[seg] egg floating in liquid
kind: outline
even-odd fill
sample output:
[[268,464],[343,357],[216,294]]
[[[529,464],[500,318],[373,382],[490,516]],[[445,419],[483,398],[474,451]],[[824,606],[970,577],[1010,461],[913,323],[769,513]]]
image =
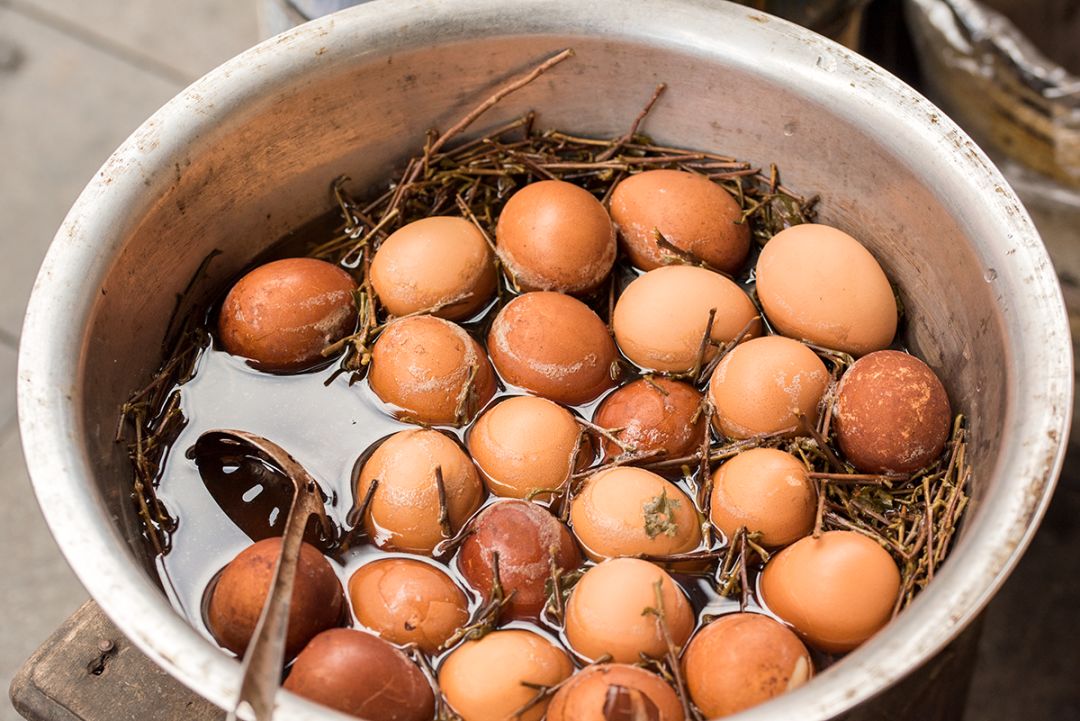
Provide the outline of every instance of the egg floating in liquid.
[[[823,225],[799,224],[795,206],[772,207],[775,224],[766,228],[751,206],[764,198],[731,174],[719,185],[700,173],[634,161],[642,138],[631,138],[601,172],[552,181],[512,174],[495,185],[437,185],[424,175],[380,229],[362,228],[369,252],[345,270],[312,257],[268,263],[243,276],[215,316],[218,346],[248,363],[210,356],[185,394],[182,410],[192,432],[215,419],[249,419],[252,432],[278,434],[327,491],[326,506],[342,534],[314,567],[306,546],[294,606],[305,616],[290,623],[288,689],[337,709],[374,719],[432,717],[428,701],[440,696],[466,721],[511,717],[560,719],[682,719],[684,701],[711,718],[737,712],[796,687],[881,629],[896,607],[901,584],[896,558],[869,539],[833,529],[866,506],[887,523],[917,509],[899,492],[941,465],[953,423],[948,395],[929,367],[898,348],[896,298],[875,257],[853,237]],[[256,573],[238,583],[235,561],[206,592],[206,624],[221,645],[239,652],[261,610]],[[210,409],[198,395],[216,388],[259,409]],[[273,284],[292,261],[302,261],[304,282]],[[411,700],[375,705],[380,683]],[[183,495],[165,468],[164,504]],[[186,522],[177,537],[182,545],[205,530]],[[681,664],[688,691],[670,682],[672,664]],[[520,150],[476,144],[476,157]],[[277,304],[271,321],[255,312],[266,297]],[[225,331],[238,318],[251,326],[249,336]],[[414,689],[417,674],[430,676],[429,695]],[[440,155],[425,172],[442,173],[448,156]],[[377,311],[357,321],[357,304]],[[478,209],[474,198],[486,193],[491,205]]]

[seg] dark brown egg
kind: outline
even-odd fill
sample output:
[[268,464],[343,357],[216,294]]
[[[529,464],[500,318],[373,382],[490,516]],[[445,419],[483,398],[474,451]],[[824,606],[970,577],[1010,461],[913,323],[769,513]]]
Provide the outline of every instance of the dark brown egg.
[[585,304],[567,295],[549,292],[532,292],[516,297],[500,311],[489,332],[488,348],[495,366],[506,381],[554,401],[576,406],[591,401],[613,385],[611,366],[616,359],[615,345],[603,321]]
[[482,347],[461,327],[448,321],[430,316],[415,316],[392,322],[379,337],[373,348],[369,380],[371,388],[381,400],[392,405],[403,419],[426,424],[465,425],[491,399],[496,389],[494,372]]
[[498,569],[504,594],[513,596],[503,611],[503,618],[538,619],[547,599],[545,585],[551,576],[552,558],[557,566],[565,570],[576,569],[581,563],[581,556],[568,530],[549,512],[537,504],[518,500],[508,500],[496,503],[486,508],[470,522],[472,532],[462,545],[458,561],[462,576],[489,601],[493,586],[494,555],[498,553]]
[[[273,537],[253,543],[227,564],[212,589],[206,616],[207,625],[219,643],[239,656],[243,655],[254,631],[270,588],[281,547],[281,538]],[[344,595],[336,575],[329,563],[316,548],[304,542],[301,548],[290,609],[286,645],[286,658],[292,659],[315,635],[341,623]]]
[[425,653],[432,654],[456,631],[468,622],[468,601],[465,594],[449,576],[434,565],[419,560],[395,557],[378,560],[361,566],[349,579],[348,588],[352,607],[358,621],[384,639],[398,645],[415,644]]
[[397,230],[382,242],[371,263],[370,279],[379,300],[392,315],[399,316],[425,311],[450,320],[468,319],[494,298],[497,282],[494,255],[482,234],[469,220],[457,217],[435,216],[414,221]]
[[749,252],[750,232],[748,223],[742,221],[742,210],[734,197],[718,184],[699,174],[679,170],[659,169],[635,174],[619,182],[612,192],[610,204],[612,218],[616,225],[622,246],[634,265],[647,271],[671,263],[671,256],[659,247],[654,232],[659,231],[668,242],[719,270],[733,275],[740,269]]
[[612,663],[590,666],[579,672],[552,697],[545,721],[684,721],[682,706],[674,689],[657,675],[639,667],[625,664]]
[[438,683],[452,709],[465,721],[541,721],[548,704],[545,699],[518,715],[515,713],[532,701],[537,692],[525,683],[551,687],[560,683],[573,673],[574,668],[566,652],[539,634],[520,629],[496,630],[477,640],[467,641],[453,650],[439,668]]
[[549,180],[530,184],[513,194],[500,215],[496,230],[497,252],[523,291],[547,290],[571,293],[582,293],[598,287],[610,272],[617,254],[614,228],[605,208],[592,194],[580,187],[568,182]]
[[853,650],[888,623],[900,588],[900,574],[894,559],[877,542],[859,533],[851,531],[828,531],[816,538],[807,536],[774,555],[766,565],[760,580],[762,599],[771,611],[794,628],[812,646],[830,653],[843,653]]
[[688,689],[694,703],[707,718],[724,717],[757,705],[804,684],[813,674],[813,665],[807,649],[791,630],[767,616],[753,613],[733,613],[721,617],[705,626],[691,640],[682,659]]
[[323,362],[322,350],[355,330],[357,319],[353,292],[357,285],[348,273],[335,265],[311,258],[290,258],[265,264],[247,273],[229,291],[218,315],[218,328],[222,344],[229,353],[249,359],[256,368],[269,371],[300,371]]
[[315,702],[367,721],[431,721],[435,712],[435,699],[431,686],[421,670],[400,651],[378,637],[359,631],[347,629],[333,629],[317,635],[296,659],[283,686],[288,690]]
[[[576,453],[576,466],[579,471],[592,460],[592,446],[582,434],[582,428],[568,410],[547,399],[530,396],[517,396],[499,402],[482,414],[470,430],[468,436],[468,448],[490,492],[503,497],[526,498],[532,492],[543,489],[559,489],[569,480]],[[540,498],[551,497],[547,493]]]
[[925,467],[942,453],[950,431],[952,412],[946,391],[934,372],[918,358],[898,351],[878,351],[860,358],[845,373],[839,385],[834,415],[837,440],[847,459],[860,470],[870,473],[910,473]]
[[483,486],[475,467],[467,455],[454,440],[435,430],[419,429],[398,432],[387,439],[376,449],[364,464],[357,483],[356,499],[364,499],[374,480],[379,481],[362,522],[374,543],[380,548],[422,554],[431,554],[437,544],[445,538],[440,522],[440,501],[436,472],[441,473],[446,499],[450,533],[457,532],[479,507],[485,495]]
[[574,587],[566,607],[565,635],[570,645],[578,654],[593,661],[608,653],[618,663],[637,663],[643,654],[652,658],[663,658],[668,649],[655,617],[648,609],[657,607],[656,583],[660,582],[661,598],[669,633],[675,645],[681,647],[689,638],[694,626],[694,613],[684,593],[670,575],[654,564],[636,558],[616,558],[601,562],[587,571]]
[[[665,459],[679,458],[694,452],[702,441],[705,430],[705,418],[701,408],[702,395],[689,384],[662,378],[636,380],[621,387],[603,400],[594,415],[593,422],[601,427],[616,430],[615,434],[622,442],[634,445],[638,452],[662,451]],[[610,440],[604,445],[607,456],[616,456],[622,451]]]

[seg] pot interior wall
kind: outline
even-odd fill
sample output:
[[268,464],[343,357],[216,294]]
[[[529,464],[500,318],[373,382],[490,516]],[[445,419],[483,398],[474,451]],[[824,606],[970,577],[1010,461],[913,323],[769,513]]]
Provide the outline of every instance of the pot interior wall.
[[[935,184],[932,159],[907,157],[874,129],[853,122],[863,107],[834,108],[762,74],[749,56],[729,65],[674,48],[589,38],[538,36],[520,38],[493,37],[426,48],[404,48],[385,58],[377,48],[347,48],[348,39],[335,39],[317,72],[299,71],[285,83],[253,82],[229,99],[228,107],[205,107],[224,118],[211,132],[193,133],[185,156],[154,159],[156,133],[187,132],[187,128],[144,127],[136,137],[153,162],[169,170],[143,179],[147,192],[132,206],[120,252],[103,287],[87,331],[83,366],[85,423],[100,494],[135,556],[149,564],[129,495],[131,471],[122,449],[113,440],[118,407],[134,388],[146,382],[161,359],[160,344],[176,297],[209,251],[223,250],[197,288],[210,294],[277,237],[331,208],[328,185],[335,176],[348,173],[357,192],[395,177],[404,159],[418,150],[428,127],[446,128],[502,81],[562,47],[574,47],[576,56],[504,102],[478,124],[477,131],[535,108],[539,127],[556,127],[584,134],[613,135],[624,131],[660,81],[669,87],[644,128],[658,142],[730,154],[762,165],[779,164],[785,185],[803,194],[821,193],[820,220],[852,232],[872,250],[899,287],[907,317],[909,344],[942,375],[956,409],[970,415],[976,478],[990,479],[1006,424],[1006,387],[1014,364],[1002,332],[1001,303],[971,242],[971,219]],[[177,100],[199,111],[200,98],[188,95]],[[829,73],[828,63],[798,71]],[[104,173],[136,172],[127,167],[106,167]]]

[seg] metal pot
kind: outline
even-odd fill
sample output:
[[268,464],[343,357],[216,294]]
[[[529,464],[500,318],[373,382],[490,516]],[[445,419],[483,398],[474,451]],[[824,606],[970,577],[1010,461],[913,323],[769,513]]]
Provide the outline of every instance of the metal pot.
[[[65,220],[44,262],[27,313],[20,358],[19,407],[27,460],[42,508],[60,546],[87,589],[125,634],[167,671],[216,704],[228,705],[237,693],[240,665],[193,630],[172,608],[150,569],[130,497],[130,467],[113,437],[119,404],[152,374],[175,297],[210,249],[225,250],[200,287],[215,288],[275,238],[329,208],[328,181],[345,172],[361,185],[379,183],[420,144],[429,126],[444,128],[507,79],[559,48],[572,46],[577,56],[505,101],[480,123],[487,128],[536,107],[541,125],[607,135],[622,133],[660,80],[670,87],[644,128],[659,141],[781,164],[785,184],[804,192],[822,192],[821,221],[849,230],[867,244],[902,290],[910,345],[943,376],[955,406],[971,417],[971,448],[977,479],[973,502],[952,556],[926,592],[888,628],[805,687],[739,717],[747,719],[830,719],[873,697],[922,664],[972,621],[1003,581],[1030,539],[1052,493],[1068,429],[1072,392],[1069,334],[1058,284],[1039,237],[1013,192],[979,149],[929,102],[880,68],[811,32],[743,7],[713,2],[650,0],[593,3],[553,0],[508,4],[493,0],[399,0],[366,4],[279,35],[218,68],[175,98],[134,133],[95,176]],[[290,719],[331,718],[330,713],[283,692],[279,710]]]

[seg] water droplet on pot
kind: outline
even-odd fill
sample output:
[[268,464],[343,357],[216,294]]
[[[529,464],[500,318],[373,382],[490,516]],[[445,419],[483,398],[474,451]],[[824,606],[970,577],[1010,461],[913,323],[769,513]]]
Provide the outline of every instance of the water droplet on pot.
[[794,121],[790,121],[784,125],[783,130],[783,134],[788,137],[792,136],[796,131],[798,127],[797,123]]
[[984,274],[984,280],[989,283],[995,280],[999,276],[996,270],[992,268],[988,268]]
[[827,72],[832,72],[836,70],[837,66],[837,62],[835,58],[831,56],[823,56],[825,55],[817,57],[816,65]]

